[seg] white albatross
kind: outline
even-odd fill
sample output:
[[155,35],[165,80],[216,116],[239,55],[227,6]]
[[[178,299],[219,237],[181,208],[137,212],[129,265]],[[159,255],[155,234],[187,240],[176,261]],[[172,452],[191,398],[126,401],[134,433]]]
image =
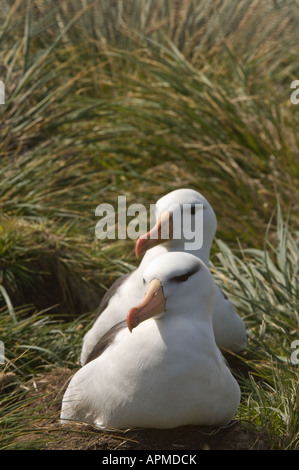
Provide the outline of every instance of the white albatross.
[[63,398],[60,418],[62,423],[70,420],[81,421],[103,428],[127,429],[132,428],[172,428],[184,425],[200,425],[223,426],[231,422],[240,404],[240,389],[215,342],[212,321],[212,313],[216,290],[213,278],[205,264],[195,256],[187,253],[170,252],[155,258],[145,270],[143,275],[145,296],[139,304],[129,310],[126,321],[113,328],[114,336],[100,348],[99,355],[78,370],[71,380]]
[[[185,243],[191,241],[184,238],[184,218],[173,218],[174,211],[181,210],[190,211],[191,227],[195,226],[194,219],[196,215],[196,210],[200,210],[201,204],[203,217],[202,228],[203,239],[201,248],[196,250],[190,249],[188,252],[196,256],[209,266],[210,251],[217,228],[217,220],[213,209],[205,197],[197,191],[190,189],[179,189],[169,193],[158,200],[155,207],[156,223],[152,230],[139,239],[136,244],[136,256],[145,253],[138,267],[133,271],[118,279],[106,293],[100,305],[94,324],[84,337],[80,360],[82,366],[88,361],[102,336],[113,326],[125,319],[125,314],[132,306],[140,301],[143,295],[142,275],[144,270],[154,258],[168,252],[187,252]],[[217,345],[224,351],[239,352],[247,348],[247,336],[244,322],[235,310],[232,303],[219,288],[217,288],[213,318],[214,333]],[[166,233],[169,225],[169,239],[163,239],[161,235]],[[173,221],[180,220],[181,227],[173,227]],[[172,238],[174,230],[181,235],[176,239]]]

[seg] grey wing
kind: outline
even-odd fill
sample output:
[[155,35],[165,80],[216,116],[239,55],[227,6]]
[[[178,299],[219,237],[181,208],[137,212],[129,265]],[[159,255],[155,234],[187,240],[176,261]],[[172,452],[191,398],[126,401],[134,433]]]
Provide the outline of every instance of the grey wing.
[[84,364],[84,365],[100,356],[104,351],[113,341],[117,333],[122,329],[127,327],[127,321],[123,320],[112,327],[102,336],[89,354]]
[[106,308],[110,300],[116,292],[121,285],[131,276],[134,271],[127,273],[123,275],[114,282],[111,287],[107,290],[102,299],[98,308],[94,321],[98,320],[97,319]]

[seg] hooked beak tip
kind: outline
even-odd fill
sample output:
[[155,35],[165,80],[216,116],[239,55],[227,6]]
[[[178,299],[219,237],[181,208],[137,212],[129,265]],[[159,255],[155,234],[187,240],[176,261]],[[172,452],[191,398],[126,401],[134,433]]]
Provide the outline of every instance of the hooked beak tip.
[[127,318],[127,325],[130,332],[131,334],[133,330],[133,329],[137,327],[139,323],[138,318],[139,317],[135,314],[139,311],[138,310],[137,308],[131,308],[128,313]]
[[154,278],[149,284],[144,298],[138,305],[130,309],[127,315],[127,325],[130,332],[135,328],[141,323],[146,320],[158,314],[163,312],[165,309],[165,299],[162,286],[160,281]]
[[140,237],[137,241],[135,248],[135,254],[137,258],[145,251],[143,248],[143,243],[141,238]]

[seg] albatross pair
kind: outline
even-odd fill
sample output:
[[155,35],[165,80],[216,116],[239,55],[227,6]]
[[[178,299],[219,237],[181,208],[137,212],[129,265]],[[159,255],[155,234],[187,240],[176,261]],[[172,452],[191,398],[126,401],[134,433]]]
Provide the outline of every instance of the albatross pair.
[[85,336],[81,356],[82,368],[74,375],[64,395],[61,413],[61,420],[76,420],[90,422],[102,427],[126,428],[141,427],[168,428],[189,424],[225,425],[234,417],[240,401],[240,390],[218,347],[239,350],[246,347],[246,335],[244,325],[230,303],[216,286],[208,268],[210,248],[216,229],[216,217],[209,203],[199,193],[189,190],[178,190],[164,197],[157,204],[157,225],[153,230],[159,231],[164,220],[171,215],[172,204],[203,204],[203,247],[194,254],[184,252],[184,240],[169,240],[163,243],[146,236],[136,244],[136,252],[148,249],[139,267],[111,290],[103,301],[100,314],[90,331]]
[[[196,216],[192,209],[203,210],[203,219],[202,230],[203,242],[201,248],[196,251],[192,250],[188,251],[201,260],[209,267],[210,252],[217,227],[217,220],[213,209],[207,200],[200,193],[190,189],[179,189],[168,194],[157,201],[155,211],[157,223],[152,230],[137,241],[136,248],[136,255],[146,252],[138,268],[118,280],[109,290],[104,297],[99,308],[96,320],[92,328],[85,334],[81,355],[81,365],[85,364],[97,355],[99,342],[105,333],[119,322],[125,319],[130,308],[138,303],[144,295],[143,272],[152,260],[162,254],[170,252],[186,252],[186,245],[188,241],[184,236],[183,217],[172,219],[173,212],[179,208],[183,211],[183,207],[189,207],[191,226],[195,226],[194,220]],[[246,330],[243,321],[236,312],[232,303],[217,286],[213,314],[213,325],[216,342],[219,348],[225,351],[238,352],[246,348],[247,344]],[[168,240],[161,239],[161,233],[166,233],[168,225],[170,227]],[[180,220],[181,227],[172,227],[172,220]],[[181,232],[175,240],[172,236],[173,231]],[[176,267],[180,270],[180,264]]]

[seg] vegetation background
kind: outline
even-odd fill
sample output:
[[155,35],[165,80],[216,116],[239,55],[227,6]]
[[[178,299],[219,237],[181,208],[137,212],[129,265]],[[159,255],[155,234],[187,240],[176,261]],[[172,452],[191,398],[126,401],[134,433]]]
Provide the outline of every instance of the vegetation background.
[[54,414],[49,412],[49,401],[32,396],[32,385],[42,378],[50,388],[58,371],[76,370],[83,336],[91,324],[100,298],[115,279],[135,266],[134,240],[98,240],[95,236],[95,209],[102,201],[116,205],[118,195],[125,195],[129,204],[136,202],[148,205],[175,188],[191,187],[203,193],[214,207],[218,221],[217,237],[212,250],[212,269],[217,282],[232,300],[246,324],[249,337],[249,349],[238,359],[248,372],[238,377],[242,390],[242,400],[236,419],[243,430],[256,433],[253,448],[261,434],[267,438],[267,449],[299,449],[299,365],[291,361],[295,341],[299,339],[298,277],[299,263],[298,233],[299,205],[299,107],[291,103],[291,82],[299,78],[299,0],[114,0],[66,0],[0,0],[0,78],[6,85],[6,103],[0,107],[0,336],[5,346],[5,361],[1,366],[0,449],[41,448],[62,438],[58,422],[59,399]]

